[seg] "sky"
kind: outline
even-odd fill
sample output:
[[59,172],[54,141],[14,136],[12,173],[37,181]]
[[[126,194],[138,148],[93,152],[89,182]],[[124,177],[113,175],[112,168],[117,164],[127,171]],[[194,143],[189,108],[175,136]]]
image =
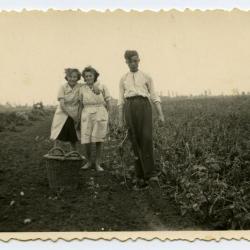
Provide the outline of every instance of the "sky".
[[250,51],[249,47],[250,41],[250,13],[234,10],[233,12],[213,11],[204,12],[200,11],[187,11],[183,12],[173,11],[156,13],[152,12],[141,13],[137,12],[128,13],[119,11],[106,13],[91,12],[87,13],[69,11],[69,12],[46,12],[0,13],[0,20],[1,37],[0,42],[0,69],[1,74],[0,87],[0,103],[27,104],[42,101],[46,104],[56,104],[56,97],[58,89],[64,82],[64,69],[68,67],[76,67],[81,70],[88,65],[95,67],[100,73],[100,81],[108,87],[113,97],[118,98],[118,86],[121,76],[128,71],[123,56],[125,49],[137,49],[141,58],[140,69],[152,76],[156,90],[167,96],[168,91],[182,95],[199,94],[211,89],[212,94],[231,94],[233,89],[239,89],[239,91],[250,91]]

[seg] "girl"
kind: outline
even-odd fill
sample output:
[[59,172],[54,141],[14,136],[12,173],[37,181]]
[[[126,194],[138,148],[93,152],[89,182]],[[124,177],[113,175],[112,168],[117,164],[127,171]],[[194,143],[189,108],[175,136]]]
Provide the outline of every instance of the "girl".
[[92,166],[91,157],[92,153],[91,148],[92,143],[95,143],[96,147],[96,156],[94,164],[97,171],[101,171],[105,170],[101,167],[101,163],[102,143],[105,138],[107,133],[108,119],[108,112],[110,109],[110,100],[111,98],[108,89],[97,81],[99,74],[95,69],[90,66],[84,69],[82,73],[85,83],[80,89],[80,93],[81,130],[81,143],[85,144],[86,150],[86,154],[88,161],[81,169],[87,169]]
[[71,150],[76,150],[76,143],[78,139],[79,134],[76,128],[76,124],[78,123],[79,96],[80,83],[77,82],[81,79],[81,74],[78,69],[73,68],[69,68],[65,70],[66,77],[65,75],[66,83],[60,87],[57,98],[59,102],[59,104],[56,110],[53,120],[51,130],[51,139],[56,141],[54,145],[56,147],[58,141],[70,142]]
[[139,70],[139,56],[137,51],[131,50],[127,50],[124,55],[127,64],[129,68],[129,72],[122,77],[120,81],[120,96],[118,104],[119,106],[119,126],[124,128],[124,120],[129,130],[129,135],[133,148],[135,156],[135,164],[137,180],[136,188],[142,188],[146,187],[148,183],[153,184],[153,185],[158,182],[158,172],[154,164],[152,134],[152,108],[149,99],[153,102],[157,110],[160,122],[164,122],[164,118],[161,107],[161,102],[159,97],[154,90],[153,82],[150,76]]

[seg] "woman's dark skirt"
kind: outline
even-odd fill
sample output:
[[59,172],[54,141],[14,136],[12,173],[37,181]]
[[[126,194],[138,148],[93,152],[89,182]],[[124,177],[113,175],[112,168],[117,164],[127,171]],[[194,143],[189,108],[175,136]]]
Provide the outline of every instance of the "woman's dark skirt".
[[68,142],[74,143],[78,141],[77,135],[76,133],[75,124],[74,120],[70,117],[68,115],[68,117],[64,125],[57,138],[57,140]]

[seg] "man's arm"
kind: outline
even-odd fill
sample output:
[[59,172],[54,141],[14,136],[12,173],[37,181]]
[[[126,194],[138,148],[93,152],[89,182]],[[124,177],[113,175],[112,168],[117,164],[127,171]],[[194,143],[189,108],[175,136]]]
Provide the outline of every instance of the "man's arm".
[[166,121],[165,120],[162,110],[161,102],[160,98],[156,93],[154,88],[154,84],[152,79],[153,78],[149,77],[148,84],[148,89],[150,96],[150,97],[156,108],[158,115],[160,121],[162,122]]
[[156,108],[158,115],[160,121],[162,122],[166,121],[165,120],[162,110],[162,107],[160,102],[155,102],[154,104]]

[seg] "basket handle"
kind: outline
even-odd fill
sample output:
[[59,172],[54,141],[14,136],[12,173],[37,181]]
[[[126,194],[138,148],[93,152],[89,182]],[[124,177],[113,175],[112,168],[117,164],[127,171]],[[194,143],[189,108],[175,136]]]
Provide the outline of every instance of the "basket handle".
[[56,152],[60,152],[59,153],[60,156],[64,156],[65,154],[64,150],[59,147],[53,147],[50,151],[49,149],[49,153],[48,151],[49,155],[59,155],[54,153]]
[[75,151],[72,151],[70,152],[65,155],[67,159],[68,158],[72,157],[76,157],[80,159],[82,158],[82,157],[79,152]]

